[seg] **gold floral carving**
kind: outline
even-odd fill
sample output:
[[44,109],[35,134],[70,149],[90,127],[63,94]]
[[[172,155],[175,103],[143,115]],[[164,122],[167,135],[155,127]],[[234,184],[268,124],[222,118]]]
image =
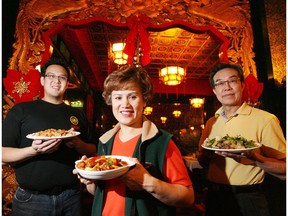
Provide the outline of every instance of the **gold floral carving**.
[[22,94],[27,92],[28,93],[31,91],[28,89],[28,85],[29,86],[31,82],[25,82],[22,76],[18,82],[13,82],[14,87],[14,91],[13,89],[12,93],[16,93],[20,96],[18,97],[22,97]]
[[96,16],[101,16],[113,21],[122,23],[126,23],[127,18],[133,15],[146,14],[154,25],[175,20],[183,20],[197,26],[202,26],[211,24],[224,34],[230,41],[228,52],[229,59],[233,62],[242,64],[246,75],[251,73],[257,77],[256,68],[254,60],[252,27],[250,21],[250,13],[249,2],[244,0],[185,0],[181,1],[175,0],[109,0],[101,1],[97,0],[48,0],[44,1],[40,0],[20,0],[20,10],[17,18],[16,31],[16,40],[13,46],[15,50],[10,60],[9,68],[18,70],[25,74],[31,69],[41,62],[41,55],[45,50],[45,45],[41,33],[53,27],[64,19],[68,19],[74,21],[84,20]]

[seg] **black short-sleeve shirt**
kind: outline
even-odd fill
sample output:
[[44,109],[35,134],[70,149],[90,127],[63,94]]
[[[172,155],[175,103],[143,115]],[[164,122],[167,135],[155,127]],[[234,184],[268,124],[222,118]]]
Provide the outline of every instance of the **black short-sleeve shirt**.
[[[52,104],[42,100],[35,100],[37,101],[26,102],[15,105],[9,112],[3,123],[2,132],[2,145],[5,147],[11,147],[22,148],[31,146],[33,140],[26,138],[26,135],[51,128],[58,129],[68,129],[73,128],[81,133],[80,138],[85,141],[94,142],[88,138],[91,138],[88,122],[82,110],[68,106],[64,103],[60,104]],[[56,186],[66,186],[78,183],[80,182],[72,172],[76,160],[79,159],[79,155],[76,150],[67,147],[64,142],[67,140],[63,140],[58,150],[50,154],[40,154],[16,165],[16,179],[20,186],[28,189],[40,191],[50,189]]]

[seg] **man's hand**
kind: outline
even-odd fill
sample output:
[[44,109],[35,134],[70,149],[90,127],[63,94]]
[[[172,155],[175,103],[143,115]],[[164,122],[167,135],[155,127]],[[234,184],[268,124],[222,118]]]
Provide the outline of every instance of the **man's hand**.
[[239,163],[241,163],[245,165],[254,165],[255,163],[255,158],[251,156],[254,155],[256,155],[255,150],[245,151],[244,153],[244,151],[240,153],[233,153],[225,151],[221,151],[217,150],[219,151],[215,151],[215,154],[219,155],[223,157],[228,157],[233,159]]
[[58,149],[60,145],[62,140],[60,139],[52,139],[50,140],[43,141],[41,140],[33,140],[32,144],[32,148],[37,152],[35,153],[42,154],[49,154],[54,152]]

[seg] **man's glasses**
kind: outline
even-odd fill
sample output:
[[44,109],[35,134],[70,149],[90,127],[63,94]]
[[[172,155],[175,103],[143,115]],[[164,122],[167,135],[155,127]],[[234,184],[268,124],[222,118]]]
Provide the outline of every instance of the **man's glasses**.
[[240,79],[241,78],[236,77],[238,78],[233,78],[223,81],[219,81],[215,83],[214,84],[215,87],[220,88],[224,88],[226,83],[228,83],[230,87],[231,85],[232,87],[236,85]]
[[68,78],[64,76],[57,76],[53,74],[47,74],[43,76],[50,78],[48,79],[52,80],[57,80],[55,79],[62,81],[60,82],[64,82],[68,80]]

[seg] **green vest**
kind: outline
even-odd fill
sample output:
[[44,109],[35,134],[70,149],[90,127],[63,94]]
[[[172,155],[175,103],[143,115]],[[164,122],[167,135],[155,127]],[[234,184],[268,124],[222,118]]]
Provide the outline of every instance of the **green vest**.
[[[147,169],[148,172],[155,177],[163,181],[163,166],[167,147],[172,135],[167,132],[161,129],[158,134],[153,138],[144,142],[142,142],[140,137],[137,143],[133,156],[137,158],[143,164],[149,165]],[[175,215],[175,208],[164,204],[145,191],[132,191],[126,188],[125,212],[125,216],[152,216],[156,215],[163,216]],[[105,181],[99,181],[97,184],[97,188],[95,192],[94,201],[92,209],[92,216],[101,216],[103,205],[103,190],[105,185]],[[104,151],[108,156],[111,152],[115,135],[105,144],[99,142],[98,147],[98,155],[102,155]]]

